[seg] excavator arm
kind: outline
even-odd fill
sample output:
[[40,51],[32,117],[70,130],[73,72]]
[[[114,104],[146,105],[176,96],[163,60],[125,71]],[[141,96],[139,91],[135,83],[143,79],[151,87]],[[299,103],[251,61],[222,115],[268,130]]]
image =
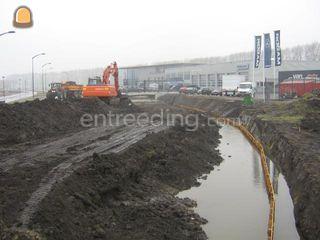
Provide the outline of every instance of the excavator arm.
[[103,77],[103,83],[107,85],[110,85],[110,76],[113,76],[114,78],[114,83],[116,91],[118,92],[119,88],[118,68],[118,67],[116,62],[115,62],[109,66],[104,70]]

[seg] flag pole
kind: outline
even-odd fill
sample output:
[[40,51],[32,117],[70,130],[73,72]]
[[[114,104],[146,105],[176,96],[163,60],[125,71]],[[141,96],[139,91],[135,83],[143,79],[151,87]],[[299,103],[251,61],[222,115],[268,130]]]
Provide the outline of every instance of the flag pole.
[[276,99],[276,86],[275,88],[276,84],[276,59],[274,56],[274,73],[273,71],[274,77],[274,82],[273,91],[274,95],[273,93],[274,96],[274,99]]
[[266,102],[266,96],[265,89],[266,91],[265,83],[266,85],[265,76],[265,64],[264,66],[265,62],[264,58],[265,52],[263,52],[263,67],[262,65],[263,69],[263,73],[262,71],[263,79],[263,101]]
[[[265,89],[265,48],[264,46],[264,50],[263,50],[261,59],[263,60],[262,68],[263,68],[262,74],[263,92],[263,99],[264,103],[266,102]],[[261,38],[261,44],[262,42],[263,41],[263,44],[260,45],[265,46],[265,37],[263,37],[263,40]]]
[[276,86],[275,88],[276,82],[276,67],[277,47],[276,37],[276,33],[274,30],[274,60],[273,75],[274,80],[273,83],[274,83],[273,88],[273,95],[274,95],[273,97],[275,101],[276,98]]
[[253,52],[252,65],[252,86],[255,87],[255,50],[256,52],[255,48],[256,42],[256,37],[254,37],[254,48]]

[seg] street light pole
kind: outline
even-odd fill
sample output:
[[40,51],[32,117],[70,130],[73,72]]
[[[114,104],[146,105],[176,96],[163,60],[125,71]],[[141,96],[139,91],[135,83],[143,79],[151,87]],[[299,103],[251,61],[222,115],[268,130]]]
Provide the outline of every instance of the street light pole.
[[35,83],[34,82],[34,59],[40,56],[45,55],[45,53],[42,53],[38,54],[32,57],[32,95],[34,100],[34,89],[35,91],[34,87]]
[[10,31],[2,33],[0,35],[1,36],[8,34],[12,34],[16,32],[14,31]]
[[[45,69],[44,73],[44,77],[45,87],[49,86],[47,84],[47,70]],[[51,70],[54,68],[52,67],[50,68],[48,69]]]
[[20,77],[19,80],[19,94],[21,97],[22,88],[21,83],[22,79]]
[[5,91],[5,76],[2,76],[3,84],[3,97],[5,103],[5,96],[6,98]]
[[44,67],[45,67],[52,64],[53,63],[49,62],[47,63],[43,65],[42,65],[41,69],[42,67],[42,88],[43,94],[45,92],[44,83]]
[[[5,91],[5,76],[2,76],[3,84],[3,96],[5,102],[5,96],[6,98]],[[16,32],[14,31],[10,31],[2,33],[0,35],[1,36],[8,34],[12,34]]]

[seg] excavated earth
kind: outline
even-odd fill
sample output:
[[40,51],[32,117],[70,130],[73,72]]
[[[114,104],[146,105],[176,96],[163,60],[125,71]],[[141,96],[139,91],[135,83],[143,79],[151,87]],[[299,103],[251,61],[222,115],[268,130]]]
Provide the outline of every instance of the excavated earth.
[[[197,204],[189,199],[180,199],[175,196],[178,192],[199,184],[196,179],[203,174],[208,173],[222,160],[216,149],[219,142],[218,126],[214,125],[207,126],[206,116],[212,115],[240,119],[263,144],[269,156],[280,168],[287,181],[293,201],[296,224],[301,239],[319,240],[320,232],[320,130],[320,98],[312,97],[298,100],[268,104],[256,103],[250,106],[244,105],[241,100],[233,98],[175,95],[171,94],[160,98],[164,103],[147,104],[138,107],[131,103],[113,106],[96,99],[79,100],[64,102],[43,100],[0,106],[0,239],[207,239],[201,227],[207,221],[191,210]],[[179,104],[204,109],[208,114],[199,116],[198,128],[190,129],[184,122],[178,121],[168,124],[167,114],[178,113],[184,116],[191,111],[182,110]],[[80,118],[85,114],[107,114],[111,112],[121,115],[119,124],[98,125],[93,128],[85,128],[80,123]],[[132,120],[132,124],[126,126],[122,121],[125,114],[138,115],[143,112],[147,115],[158,114],[153,123],[145,120],[142,124]],[[164,111],[164,122],[159,118]]]
[[95,99],[64,102],[43,100],[11,105],[0,106],[0,221],[0,239],[200,239],[207,239],[201,227],[207,221],[191,210],[197,204],[189,199],[180,199],[175,196],[178,192],[199,184],[197,180],[200,176],[211,171],[215,165],[219,164],[222,160],[216,148],[219,142],[218,126],[202,124],[207,121],[206,116],[199,116],[199,128],[191,129],[181,120],[169,124],[158,116],[154,122],[146,121],[142,124],[134,121],[130,124],[100,125],[93,128],[84,128],[79,122],[84,113],[97,114],[117,113],[137,115],[142,112],[149,114],[158,113],[165,109],[166,113],[178,113],[185,115],[185,111],[171,106],[160,104],[138,107],[131,103],[123,105],[111,106]]
[[312,240],[316,240],[320,239],[320,133],[320,98],[315,96],[307,96],[301,99],[291,101],[277,102],[267,104],[257,103],[249,106],[244,104],[241,100],[234,98],[214,97],[192,96],[173,94],[162,96],[160,99],[170,105],[182,105],[205,110],[210,115],[222,116],[235,119],[242,122],[262,142],[267,153],[272,160],[280,167],[281,171],[285,178],[289,187],[294,206],[294,211],[297,229],[301,239]]
[[0,145],[10,145],[35,140],[55,136],[76,131],[81,129],[80,118],[84,113],[88,113],[92,114],[97,113],[106,114],[110,111],[117,113],[124,112],[134,112],[137,110],[135,106],[130,103],[128,104],[121,104],[120,107],[112,107],[97,99],[87,99],[75,100],[64,102],[52,100],[44,100],[40,101],[39,99],[22,103],[8,104],[4,104],[0,105]]

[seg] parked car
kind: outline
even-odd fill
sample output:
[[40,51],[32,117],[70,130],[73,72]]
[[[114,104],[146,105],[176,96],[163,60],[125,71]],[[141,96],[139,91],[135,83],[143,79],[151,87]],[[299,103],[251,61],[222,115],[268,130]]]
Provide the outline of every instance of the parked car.
[[180,95],[182,93],[186,94],[187,92],[187,87],[183,86],[181,87],[180,87],[179,91]]
[[223,95],[226,96],[236,96],[237,94],[237,89],[233,90],[223,90]]
[[211,95],[212,90],[209,88],[207,88],[203,87],[205,88],[201,88],[198,90],[198,94],[205,95]]
[[215,89],[211,91],[211,95],[218,96],[222,96],[222,92]]
[[179,83],[175,85],[171,85],[169,88],[169,91],[176,92],[180,90],[180,89],[183,85],[180,83]]
[[199,90],[198,87],[190,86],[186,88],[186,94],[196,94],[198,91]]
[[180,88],[179,93],[190,94],[197,94],[199,89],[199,87],[195,86],[184,86]]

